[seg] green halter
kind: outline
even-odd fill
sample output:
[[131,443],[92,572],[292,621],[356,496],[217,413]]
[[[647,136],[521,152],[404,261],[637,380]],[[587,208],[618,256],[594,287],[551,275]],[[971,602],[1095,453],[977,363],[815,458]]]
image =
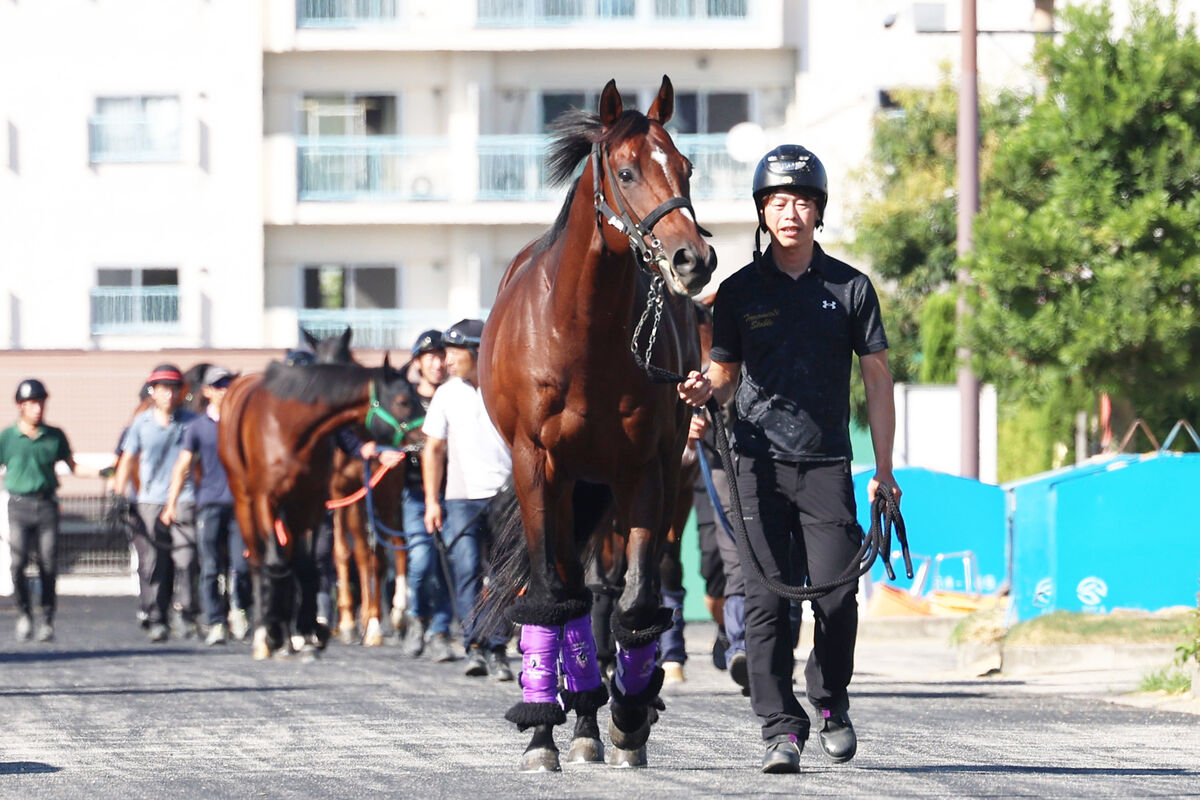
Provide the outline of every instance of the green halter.
[[373,380],[370,386],[369,407],[365,421],[366,427],[370,430],[373,418],[377,418],[386,424],[395,432],[390,444],[394,447],[401,447],[404,439],[409,432],[423,424],[424,416],[414,418],[404,422],[400,422],[386,409],[382,407],[377,397],[376,386]]

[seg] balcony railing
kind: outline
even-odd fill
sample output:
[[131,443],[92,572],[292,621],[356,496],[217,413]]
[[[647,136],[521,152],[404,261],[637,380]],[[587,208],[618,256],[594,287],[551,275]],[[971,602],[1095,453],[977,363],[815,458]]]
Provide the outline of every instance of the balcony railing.
[[750,0],[477,0],[477,25],[491,27],[548,27],[603,22],[628,22],[637,19],[659,19],[677,21],[728,21],[748,18]]
[[[453,166],[461,169],[462,160],[471,156],[454,147],[450,140],[406,137],[325,137],[318,139],[302,139],[298,146],[298,196],[301,201],[446,201],[451,199],[451,186],[462,176],[450,173]],[[535,136],[482,136],[476,140],[474,156],[476,161],[473,192],[455,192],[460,199],[466,196],[475,201],[547,201],[564,196],[564,189],[547,184],[545,160],[549,137]],[[740,164],[727,154],[724,134],[676,135],[675,144],[693,162],[692,197],[696,199],[733,199],[744,196],[751,184],[753,165]]]
[[91,290],[91,330],[93,334],[153,334],[174,333],[180,331],[179,286],[156,286],[152,287],[96,287]]
[[[455,321],[446,309],[302,309],[298,311],[299,326],[319,338],[340,334],[349,326],[352,330],[351,342],[354,347],[384,350],[400,350],[408,352],[419,335],[429,329],[443,330]],[[486,317],[486,310],[480,310],[480,318]]]
[[297,0],[297,28],[347,28],[394,25],[402,21],[400,16],[402,0]]
[[162,125],[138,116],[97,114],[89,117],[89,157],[91,163],[138,163],[179,161],[181,157],[180,144],[180,134],[178,126],[164,129]]

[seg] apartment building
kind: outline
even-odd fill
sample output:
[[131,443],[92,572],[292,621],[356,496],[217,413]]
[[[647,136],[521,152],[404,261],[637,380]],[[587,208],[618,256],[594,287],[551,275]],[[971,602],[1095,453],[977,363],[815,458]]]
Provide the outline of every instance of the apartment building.
[[[354,326],[356,344],[404,349],[420,330],[486,312],[510,257],[553,222],[567,189],[547,185],[542,161],[549,123],[566,107],[593,108],[604,83],[615,78],[627,102],[644,111],[665,73],[676,91],[675,141],[696,165],[693,202],[720,255],[719,279],[744,264],[752,249],[754,217],[748,194],[754,163],[769,146],[798,140],[820,154],[833,179],[824,241],[835,253],[848,237],[856,190],[850,178],[867,154],[872,116],[887,106],[889,88],[936,83],[941,65],[958,63],[957,29],[959,4],[882,0],[239,0],[6,0],[0,3],[0,314],[0,348],[29,349],[285,348],[296,343],[300,325],[319,332]],[[1025,85],[1032,34],[981,35],[978,67],[983,85]],[[980,28],[1029,29],[1034,0],[978,0]]]

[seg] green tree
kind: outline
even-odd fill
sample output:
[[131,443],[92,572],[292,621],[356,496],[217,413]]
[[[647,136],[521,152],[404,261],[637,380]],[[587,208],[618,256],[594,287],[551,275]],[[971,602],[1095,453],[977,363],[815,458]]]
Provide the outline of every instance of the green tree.
[[973,313],[968,337],[981,375],[1002,387],[1002,397],[1022,396],[1035,403],[1058,397],[1083,409],[1096,390],[1127,398],[1154,429],[1164,432],[1176,416],[1195,417],[1200,381],[1193,354],[1200,352],[1200,237],[1200,45],[1192,22],[1182,23],[1174,5],[1165,10],[1140,3],[1129,28],[1116,34],[1109,6],[1066,9],[1061,19],[1065,34],[1040,46],[1037,59],[1047,87],[1024,120],[1000,145],[975,232]]

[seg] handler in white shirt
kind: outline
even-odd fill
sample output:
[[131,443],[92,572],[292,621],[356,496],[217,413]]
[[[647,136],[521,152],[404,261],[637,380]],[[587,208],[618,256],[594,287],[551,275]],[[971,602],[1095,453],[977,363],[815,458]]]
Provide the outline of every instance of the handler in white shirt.
[[[455,611],[460,620],[467,654],[467,676],[491,675],[502,682],[514,680],[506,656],[506,636],[481,640],[476,637],[471,613],[482,587],[483,569],[480,546],[488,535],[487,507],[511,474],[511,454],[490,420],[478,386],[478,350],[484,324],[479,320],[464,319],[449,328],[443,335],[447,363],[453,377],[437,388],[427,411],[422,429],[427,438],[422,459],[422,473],[425,496],[425,527],[432,536],[440,532],[452,574]],[[444,509],[440,500],[444,478]]]

